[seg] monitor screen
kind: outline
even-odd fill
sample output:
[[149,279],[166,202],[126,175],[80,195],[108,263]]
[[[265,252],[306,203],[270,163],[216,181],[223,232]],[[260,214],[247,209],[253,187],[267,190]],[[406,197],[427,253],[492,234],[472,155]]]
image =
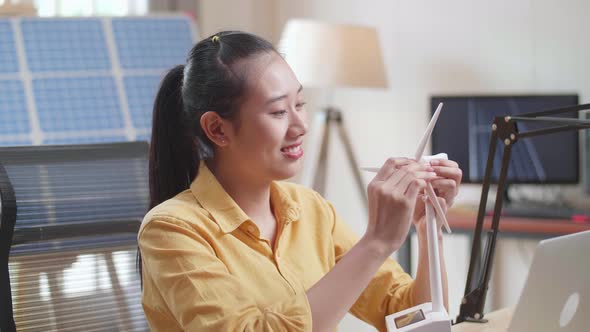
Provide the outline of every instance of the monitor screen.
[[[431,98],[431,115],[435,110],[438,104],[443,101],[444,106],[432,135],[432,154],[444,152],[448,154],[449,158],[458,162],[463,172],[463,183],[479,183],[483,182],[488,154],[492,124],[495,117],[547,110],[565,106],[578,105],[578,95],[526,95],[522,96],[435,96]],[[579,131],[567,131],[552,134],[521,139],[513,146],[507,181],[511,183],[547,183],[562,184],[579,182]],[[497,144],[491,181],[496,182],[499,177],[503,149],[501,144]],[[542,128],[548,125],[518,122],[517,126],[520,132]],[[574,112],[556,116],[577,118],[578,114]]]

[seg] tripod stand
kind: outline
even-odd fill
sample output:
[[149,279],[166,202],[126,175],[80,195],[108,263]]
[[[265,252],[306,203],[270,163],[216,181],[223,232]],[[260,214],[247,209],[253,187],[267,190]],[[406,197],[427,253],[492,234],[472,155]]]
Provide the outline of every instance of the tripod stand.
[[[342,112],[336,108],[328,107],[315,116],[313,128],[316,134],[323,129],[318,161],[313,160],[309,163],[316,168],[314,169],[309,168],[304,169],[303,178],[303,184],[308,186],[312,183],[312,187],[322,195],[324,195],[325,191],[327,175],[327,163],[329,147],[329,139],[332,126],[336,126],[346,154],[347,159],[352,170],[357,187],[363,198],[363,204],[368,211],[367,198],[365,188],[356,157],[352,148],[350,140],[343,123]],[[311,144],[318,143],[313,138]],[[313,174],[313,183],[310,182]],[[313,152],[311,158],[316,156]]]

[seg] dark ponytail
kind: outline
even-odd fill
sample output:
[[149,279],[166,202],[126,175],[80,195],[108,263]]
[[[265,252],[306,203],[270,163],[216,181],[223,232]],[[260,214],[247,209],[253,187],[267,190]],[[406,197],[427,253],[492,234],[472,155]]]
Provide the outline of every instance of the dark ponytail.
[[149,167],[150,201],[149,207],[150,209],[189,187],[198,167],[199,157],[195,141],[189,134],[190,130],[186,126],[182,95],[183,76],[185,65],[178,65],[168,72],[162,82],[154,103],[152,133],[150,146]]
[[[186,65],[179,65],[170,70],[163,79],[155,100],[153,112],[152,134],[150,143],[149,166],[150,209],[188,188],[197,175],[200,160],[214,157],[214,146],[204,133],[200,125],[200,116],[209,110],[226,119],[234,119],[246,88],[245,65],[236,65],[237,61],[263,53],[277,52],[271,43],[255,35],[237,31],[224,31],[202,40],[193,47],[188,56]],[[141,254],[138,249],[137,264],[141,277]]]

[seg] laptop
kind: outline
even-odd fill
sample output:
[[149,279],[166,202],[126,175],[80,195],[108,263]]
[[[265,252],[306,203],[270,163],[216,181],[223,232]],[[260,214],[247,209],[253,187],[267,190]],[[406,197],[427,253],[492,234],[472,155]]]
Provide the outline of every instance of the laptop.
[[585,332],[590,331],[590,231],[586,231],[541,241],[536,250],[526,282],[515,310],[508,331],[513,332],[533,331],[540,332]]

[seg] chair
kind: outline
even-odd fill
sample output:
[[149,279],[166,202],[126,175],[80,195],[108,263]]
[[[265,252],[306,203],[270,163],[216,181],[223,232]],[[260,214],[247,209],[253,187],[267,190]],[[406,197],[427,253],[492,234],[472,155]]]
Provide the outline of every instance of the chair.
[[136,268],[137,231],[148,206],[147,166],[148,144],[144,141],[106,144],[0,147],[0,331],[41,331],[142,331],[149,330],[141,306],[140,278]]

